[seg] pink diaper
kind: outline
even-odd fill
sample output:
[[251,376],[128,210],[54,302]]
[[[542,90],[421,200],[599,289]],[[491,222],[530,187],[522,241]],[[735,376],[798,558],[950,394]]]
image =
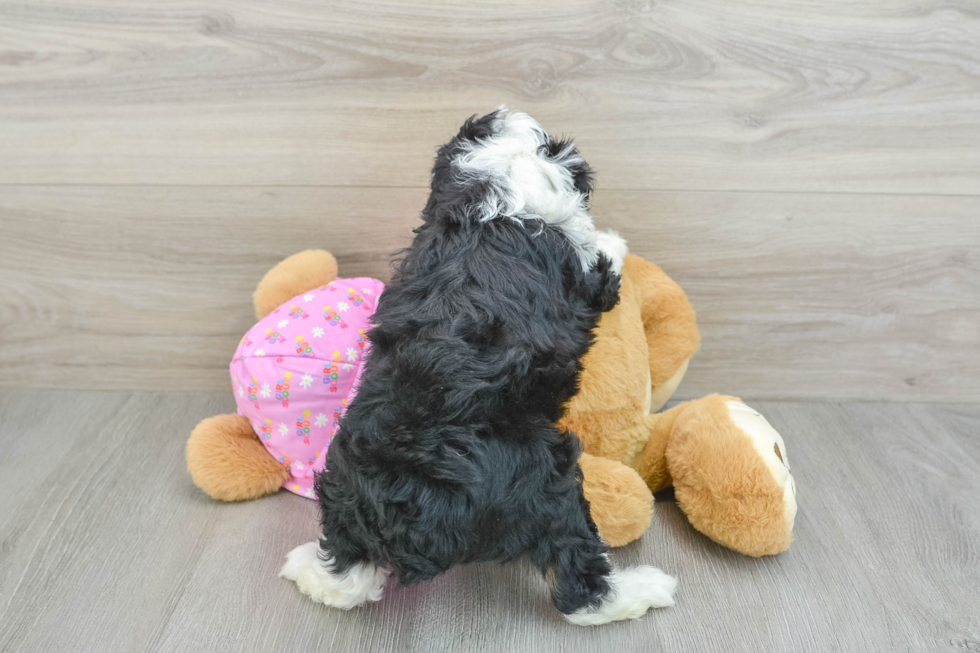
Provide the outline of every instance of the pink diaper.
[[291,476],[282,487],[300,495],[313,498],[313,473],[324,468],[329,444],[338,427],[339,419],[354,396],[369,343],[365,334],[372,327],[371,318],[385,284],[373,278],[339,278],[327,285],[291,299],[260,321],[244,335],[230,365],[230,372],[239,414],[246,417],[269,452],[289,470]]

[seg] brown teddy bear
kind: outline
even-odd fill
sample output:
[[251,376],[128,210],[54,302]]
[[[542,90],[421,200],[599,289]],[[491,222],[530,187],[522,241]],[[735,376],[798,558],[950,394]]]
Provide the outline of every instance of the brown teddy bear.
[[618,547],[639,537],[649,525],[653,509],[652,493],[673,485],[677,502],[695,528],[719,543],[747,555],[758,556],[778,553],[789,547],[796,510],[795,488],[782,438],[761,415],[734,397],[711,395],[657,413],[678,387],[700,342],[694,311],[682,290],[659,267],[634,255],[628,255],[623,266],[619,305],[603,315],[596,330],[596,342],[584,358],[579,392],[570,402],[559,426],[577,433],[586,452],[579,461],[583,470],[585,495],[589,499],[594,520],[607,543]]
[[[584,359],[580,392],[570,401],[560,427],[574,431],[583,443],[584,490],[600,533],[610,546],[620,546],[638,538],[649,526],[653,511],[653,492],[674,485],[677,502],[695,528],[716,541],[739,552],[755,556],[777,553],[789,547],[796,508],[795,489],[782,439],[763,417],[735,398],[713,395],[658,412],[679,385],[700,342],[694,312],[682,290],[656,266],[632,254],[625,259],[619,305],[602,317],[596,331],[596,341]],[[299,473],[265,447],[257,425],[241,414],[206,418],[193,431],[187,445],[187,465],[195,483],[213,498],[228,501],[251,499],[285,488],[297,491],[291,479]],[[312,249],[282,261],[265,275],[252,297],[258,320],[297,303],[306,292],[331,285],[337,274],[336,260],[327,252]]]

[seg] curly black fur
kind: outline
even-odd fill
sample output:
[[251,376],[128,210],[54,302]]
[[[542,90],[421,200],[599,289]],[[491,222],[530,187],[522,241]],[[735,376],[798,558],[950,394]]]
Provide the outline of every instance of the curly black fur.
[[[321,549],[335,560],[336,573],[364,560],[391,569],[403,584],[429,579],[459,563],[491,560],[508,561],[526,555],[550,576],[555,606],[565,614],[599,603],[609,590],[610,564],[582,493],[578,438],[553,426],[577,388],[581,359],[590,346],[598,316],[618,301],[619,278],[604,255],[586,272],[560,229],[532,220],[496,219],[480,223],[469,216],[493,180],[466,183],[457,178],[451,164],[462,143],[490,137],[495,114],[467,121],[456,137],[438,151],[423,224],[378,303],[369,354],[358,391],[332,442],[326,471],[317,476],[315,485],[322,512]],[[591,184],[589,168],[576,153],[575,186],[588,191]],[[548,143],[547,156],[562,152],[568,143]]]

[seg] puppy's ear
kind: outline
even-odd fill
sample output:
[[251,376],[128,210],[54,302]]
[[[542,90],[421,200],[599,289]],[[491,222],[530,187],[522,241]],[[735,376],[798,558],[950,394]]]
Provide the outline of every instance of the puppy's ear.
[[571,173],[575,189],[584,195],[588,201],[594,188],[594,174],[591,168],[581,155],[578,149],[568,137],[563,137],[559,139],[550,138],[547,147],[547,156],[564,167]]
[[493,125],[502,112],[501,108],[494,111],[481,117],[474,115],[467,119],[461,127],[455,139],[456,145],[461,141],[478,141],[488,138],[494,134]]
[[444,185],[453,181],[451,174],[451,163],[461,152],[470,148],[475,144],[491,137],[494,133],[494,125],[502,111],[499,109],[481,117],[472,116],[465,121],[454,138],[439,148],[433,172],[433,186]]
[[423,219],[427,222],[435,218],[454,224],[459,224],[467,214],[467,206],[478,202],[481,197],[487,196],[488,179],[482,179],[468,185],[461,184],[458,173],[453,167],[453,162],[462,152],[467,150],[477,143],[493,136],[495,123],[501,113],[499,109],[481,117],[473,116],[466,120],[455,137],[439,148],[432,170],[430,187],[431,193],[426,207],[423,212]]

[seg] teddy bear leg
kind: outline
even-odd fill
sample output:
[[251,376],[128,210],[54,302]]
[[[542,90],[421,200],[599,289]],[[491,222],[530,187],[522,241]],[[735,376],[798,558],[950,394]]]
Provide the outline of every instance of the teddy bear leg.
[[583,473],[583,492],[590,505],[590,515],[598,528],[602,538],[609,546],[618,547],[638,539],[650,526],[653,510],[653,496],[636,471],[616,461],[583,453],[578,461]]
[[638,295],[648,351],[650,374],[649,412],[655,412],[664,406],[677,388],[686,373],[689,361],[699,347],[700,339],[694,310],[682,289],[656,265],[636,256],[628,255],[625,260],[623,271],[624,285]]
[[288,478],[289,471],[272,457],[256,435],[247,419],[241,415],[227,414],[208,418],[200,422],[193,431],[187,443],[186,454],[188,469],[196,485],[215,500],[236,501],[252,499],[276,492]]
[[643,422],[649,434],[643,447],[631,462],[631,466],[641,477],[652,492],[658,492],[672,485],[673,481],[667,465],[666,452],[669,438],[675,422],[686,409],[688,404],[684,403],[662,412],[646,416]]
[[770,555],[783,551],[790,545],[797,506],[795,485],[782,438],[761,415],[734,397],[711,395],[688,403],[673,423],[666,447],[666,462],[674,485],[677,502],[695,528],[722,545],[750,556]]
[[338,271],[337,263],[332,254],[323,250],[306,250],[286,258],[266,273],[253,294],[253,301],[257,319],[261,320],[279,306],[290,299],[307,291],[326,285],[336,278]]

